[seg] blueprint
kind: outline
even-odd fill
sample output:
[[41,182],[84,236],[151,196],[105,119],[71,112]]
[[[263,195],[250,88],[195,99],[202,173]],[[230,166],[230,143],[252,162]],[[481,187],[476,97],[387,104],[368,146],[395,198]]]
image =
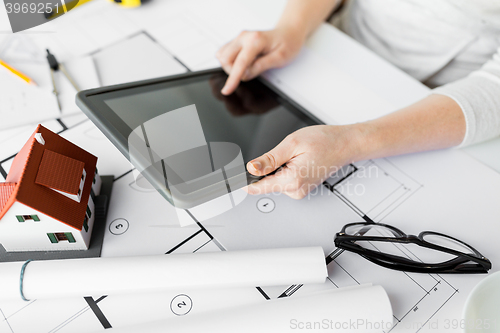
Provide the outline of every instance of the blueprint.
[[[357,255],[336,250],[333,244],[333,236],[347,223],[370,219],[394,225],[409,233],[431,230],[448,233],[474,244],[478,242],[474,237],[468,236],[472,220],[485,219],[497,212],[494,192],[489,202],[476,192],[464,193],[456,190],[454,196],[445,189],[458,186],[448,169],[433,166],[451,162],[463,164],[459,171],[476,170],[490,179],[490,185],[481,177],[461,179],[460,187],[476,189],[481,186],[477,182],[483,180],[483,188],[500,184],[498,175],[457,150],[363,162],[345,167],[309,198],[297,202],[283,195],[248,196],[240,205],[218,216],[205,219],[202,210],[193,215],[189,210],[184,213],[196,223],[186,227],[180,227],[176,212],[156,191],[138,187],[131,171],[116,176],[101,256],[122,256],[156,254],[207,252],[293,246],[322,245],[328,261],[329,279],[324,285],[297,285],[243,290],[193,291],[184,290],[163,295],[108,296],[100,295],[57,301],[41,301],[0,303],[0,309],[9,328],[5,332],[29,332],[31,326],[26,324],[27,317],[45,332],[80,332],[139,324],[154,320],[174,320],[178,316],[167,305],[180,295],[187,295],[194,305],[191,314],[297,295],[306,295],[312,292],[369,283],[380,284],[387,290],[393,306],[395,325],[393,332],[424,329],[439,320],[460,320],[461,306],[470,289],[482,277],[407,273],[388,270],[370,263]],[[70,138],[73,133],[84,133],[90,122],[85,121],[61,133]],[[403,246],[397,248],[405,256],[419,258],[419,249]],[[485,237],[478,248],[481,252],[494,248],[494,240]],[[482,210],[473,216],[469,213],[471,205]],[[494,264],[498,255],[491,251],[487,254]],[[441,191],[447,192],[447,201],[441,198]],[[427,170],[423,170],[421,161],[428,162]],[[110,168],[102,158],[104,169]],[[441,313],[447,313],[448,317],[440,317]],[[432,177],[424,176],[432,171]],[[116,148],[108,147],[110,152]]]
[[[272,299],[305,295],[315,292],[371,283],[383,286],[389,295],[394,313],[393,327],[383,332],[414,332],[459,331],[463,303],[471,290],[484,276],[462,276],[408,273],[389,270],[375,265],[355,254],[335,249],[333,236],[347,223],[371,220],[392,225],[411,235],[430,230],[451,235],[473,245],[493,262],[493,272],[500,258],[492,229],[498,230],[500,175],[458,150],[448,150],[358,162],[341,169],[308,197],[299,202],[278,194],[247,197],[235,208],[214,216],[213,205],[179,212],[167,202],[140,177],[136,179],[130,164],[84,115],[79,114],[43,122],[45,126],[99,157],[98,167],[101,174],[115,176],[102,252],[102,257],[182,253],[210,252],[297,246],[323,246],[330,276],[325,284],[250,288],[227,290],[180,290],[175,292],[121,296],[91,295],[61,300],[44,300],[0,302],[0,333],[33,332],[33,326],[39,332],[74,332],[111,331],[115,328],[141,324],[157,320],[175,320],[179,317],[224,310],[237,306],[263,303]],[[204,5],[192,10],[184,8],[180,1],[168,1],[167,21],[156,7],[145,7],[135,12],[124,12],[97,0],[52,23],[67,28],[60,34],[33,34],[37,45],[49,46],[54,53],[67,57],[88,55],[137,35],[144,34],[159,44],[182,66],[190,70],[218,67],[212,52],[237,33],[235,29],[222,32],[223,18],[209,24],[203,17]],[[25,126],[0,132],[0,181],[5,180],[14,156],[34,130],[35,126]],[[425,257],[426,252],[412,246],[396,246],[400,254],[418,260]],[[272,19],[260,24],[246,24],[247,28],[272,27]],[[189,220],[185,227],[181,227],[179,219]],[[74,17],[78,24],[70,24],[67,17]],[[69,40],[63,35],[71,33],[74,39]],[[96,31],[106,31],[101,37]],[[171,304],[184,304],[177,308]]]

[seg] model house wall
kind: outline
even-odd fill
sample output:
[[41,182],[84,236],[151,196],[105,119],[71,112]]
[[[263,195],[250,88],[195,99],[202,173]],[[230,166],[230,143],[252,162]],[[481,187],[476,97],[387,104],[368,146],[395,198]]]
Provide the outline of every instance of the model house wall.
[[7,252],[27,251],[85,250],[89,248],[96,214],[95,209],[95,201],[100,192],[101,180],[96,168],[97,158],[54,133],[40,126],[14,160],[5,183],[0,184],[0,242]]
[[102,185],[102,181],[99,174],[97,168],[92,183],[92,188],[96,196],[100,195],[101,185]]
[[[84,240],[84,236],[82,232],[76,229],[39,212],[16,201],[6,214],[0,224],[0,242],[6,250],[10,252],[19,251],[33,251],[68,250],[86,250],[88,247]],[[56,243],[52,243],[48,235],[46,235],[52,233],[70,233],[76,242],[62,241]],[[36,215],[40,221],[28,220],[19,223],[17,216],[22,216],[25,215]]]
[[[66,250],[85,250],[89,247],[95,219],[95,204],[92,195],[88,202],[88,212],[86,213],[87,223],[84,223],[82,230],[78,230],[19,202],[14,203],[2,220],[0,224],[0,242],[7,252],[26,251],[43,251]],[[70,233],[69,239],[53,242],[54,237],[57,238],[62,236],[57,233]],[[93,187],[93,191],[99,193],[101,181],[97,173],[96,182]],[[32,217],[21,223],[19,217],[27,216]],[[73,236],[74,243],[71,238]]]

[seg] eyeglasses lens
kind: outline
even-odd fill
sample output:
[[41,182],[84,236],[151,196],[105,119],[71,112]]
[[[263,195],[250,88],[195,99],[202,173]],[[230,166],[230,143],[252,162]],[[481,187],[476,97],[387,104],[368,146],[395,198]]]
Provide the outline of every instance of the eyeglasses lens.
[[464,243],[460,242],[448,237],[434,234],[425,234],[422,239],[429,243],[440,246],[457,251],[462,253],[467,254],[475,255],[474,251]]
[[[345,229],[346,234],[353,236],[378,237],[389,238],[395,238],[403,236],[391,229],[382,225],[372,224],[374,225],[366,225],[354,225],[349,227]],[[372,241],[366,241],[360,240],[355,242],[357,245],[370,250],[383,253],[401,256],[405,256],[401,249],[401,245],[390,242]]]

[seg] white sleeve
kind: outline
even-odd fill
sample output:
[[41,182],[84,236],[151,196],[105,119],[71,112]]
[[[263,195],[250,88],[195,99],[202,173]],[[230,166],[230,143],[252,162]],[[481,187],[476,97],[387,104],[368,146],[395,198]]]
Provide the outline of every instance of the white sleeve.
[[466,122],[466,133],[462,142],[459,147],[462,147],[483,141],[500,135],[500,47],[494,57],[483,65],[481,69],[473,72],[467,77],[434,89],[432,93],[448,96],[457,102],[460,106],[464,114]]

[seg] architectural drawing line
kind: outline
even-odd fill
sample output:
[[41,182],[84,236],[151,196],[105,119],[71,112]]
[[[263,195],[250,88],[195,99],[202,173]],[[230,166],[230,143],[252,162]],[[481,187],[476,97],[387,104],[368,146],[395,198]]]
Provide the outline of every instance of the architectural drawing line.
[[0,164],[2,164],[9,161],[14,158],[15,158],[15,157],[17,154],[18,153],[14,154],[5,159],[1,161],[0,160]]
[[[392,207],[394,205],[402,198],[404,198],[407,194],[408,192],[412,192],[409,190],[404,190],[406,191],[399,196],[391,203],[375,216],[377,218]],[[386,216],[390,214],[389,213],[393,211],[392,209]]]
[[[115,41],[107,45],[106,48],[109,47],[113,46],[127,40],[135,37],[141,34],[144,34],[144,31],[135,31],[135,32],[131,34],[124,37],[121,40]],[[96,54],[104,50],[102,49],[104,48],[98,48],[87,54],[85,55],[92,56],[92,57]],[[91,40],[92,40],[91,36],[90,36],[83,31],[82,32],[83,36],[84,35]]]
[[327,277],[327,278],[335,287],[340,288],[330,277]]
[[[415,258],[419,261],[422,262],[422,260],[417,256],[407,247],[403,246],[403,244],[399,244],[393,243],[391,244],[398,249],[405,257],[411,260],[414,260]],[[407,253],[405,251],[409,252],[412,256],[413,254],[413,258]]]
[[63,126],[67,129],[60,132],[61,133],[65,131],[76,127],[80,125],[89,121],[90,121],[89,119],[85,119],[81,121],[80,121],[75,124],[74,123],[71,127],[67,127],[66,125]]
[[288,288],[281,294],[276,298],[282,298],[291,296],[303,286],[303,284],[295,285],[296,284],[292,285]]
[[458,290],[455,290],[453,294],[435,311],[422,325],[416,332],[417,333],[424,327],[440,310],[457,292],[458,294]]
[[63,129],[59,132],[56,134],[59,134],[67,130],[68,128],[63,122],[60,118],[56,118],[56,121],[61,125]]
[[396,324],[391,327],[389,331],[386,332],[385,330],[381,331],[384,333],[388,333],[392,331],[401,321],[398,319],[393,315],[393,317],[397,322]]
[[388,159],[387,158],[383,158],[383,160],[390,164],[396,169],[407,177],[409,178],[417,184],[421,186],[422,188],[423,184],[419,182],[408,174],[402,170],[393,163]]
[[[332,190],[335,186],[336,186],[341,183],[345,180],[351,176],[356,172],[358,171],[358,169],[355,165],[351,164],[348,165],[353,169],[347,174],[339,180],[333,184],[329,185],[331,184],[325,183],[330,187],[332,187],[328,189]],[[342,170],[341,168],[339,171]]]
[[107,295],[104,295],[100,297],[94,302],[97,303],[98,303],[107,297]]
[[222,251],[226,251],[226,250],[222,244],[218,242],[218,240],[214,238],[212,238],[213,243]]
[[412,312],[410,311],[414,311],[414,310],[422,300],[428,296],[428,293],[427,293],[423,296],[402,316],[400,320],[401,321],[410,313]]
[[[214,238],[206,228],[200,223],[188,209],[185,209],[185,210],[190,216],[198,225],[205,233],[211,240],[214,240]],[[214,242],[219,246],[220,245],[218,242]],[[224,252],[226,250],[224,249],[223,249]],[[222,248],[220,249],[222,250]]]
[[116,181],[124,177],[133,171],[135,169],[131,169],[129,170],[123,174],[115,178],[114,177],[114,181]]
[[[456,290],[457,289],[450,284],[441,276],[437,274],[435,274],[435,275],[439,276],[439,277],[441,280],[439,280],[434,276],[434,274],[428,274],[428,276],[429,276],[436,281],[436,285],[430,289],[436,288],[434,287],[442,282],[440,281],[445,281],[452,289]],[[419,261],[423,263],[423,261],[410,250],[409,247],[405,247],[405,250],[409,252]],[[409,256],[406,257],[410,258]]]
[[328,265],[341,254],[346,250],[342,249],[336,248],[338,249],[336,249],[326,257],[326,265]]
[[[413,260],[413,258],[411,258],[404,252],[400,246],[402,247],[413,255],[418,261],[423,263],[423,261],[414,253],[410,250],[408,246],[398,245],[394,243],[392,245],[404,255],[409,259]],[[441,280],[446,282],[453,290],[457,291],[459,290],[454,287],[446,280],[441,276],[438,274],[436,274]],[[440,280],[436,279],[433,275],[434,274],[427,274],[431,277],[437,282],[430,290],[434,289],[436,285],[440,283]],[[423,289],[428,294],[429,292],[419,284],[405,272],[404,272],[407,276]],[[376,248],[372,243],[371,241],[370,243]],[[379,232],[382,236],[383,236],[383,234]]]
[[5,180],[7,177],[7,173],[3,167],[2,167],[0,163],[0,173],[3,177]]
[[[286,289],[283,293],[278,296],[278,298],[288,297],[290,296],[297,291],[304,285],[302,284],[298,285],[292,285]],[[326,264],[327,266],[336,258],[346,250],[343,249],[337,248],[325,258]],[[329,281],[330,281],[338,288],[340,287],[329,277],[327,277]]]
[[216,239],[213,236],[194,216],[188,209],[185,209],[185,212],[190,216],[209,238],[211,240],[212,240],[215,245],[222,251],[226,251],[225,247]]
[[[393,177],[392,173],[388,172],[383,168],[375,162],[373,162],[373,165],[377,166],[384,174],[392,179],[396,182],[402,184],[404,184],[404,182],[403,182],[394,176]],[[402,172],[402,171],[398,169],[400,171],[406,176],[411,179],[414,180],[406,174]],[[389,161],[385,159],[383,159],[386,161]],[[415,181],[418,185],[419,183]]]
[[[431,286],[431,291],[436,288],[437,288],[437,287],[440,283],[440,281],[438,281],[432,288]],[[427,293],[430,294],[430,291]]]
[[347,274],[359,285],[360,285],[360,282],[356,279],[341,265],[335,260],[334,260],[337,265]]
[[[334,188],[332,192],[343,202],[357,214],[361,217],[365,215],[362,211],[346,198],[338,191],[335,189]],[[327,188],[329,188],[328,186]]]
[[[424,288],[416,281],[405,272],[402,272],[423,290],[427,293],[413,306],[408,311],[399,321],[401,321],[426,297],[430,295],[430,292],[428,291]],[[455,294],[459,291],[455,288],[449,283],[439,275],[438,275],[441,279],[447,283],[454,291],[452,295],[448,299],[445,303]],[[422,327],[435,315],[444,304],[439,308],[438,308],[434,314],[422,325]],[[393,244],[399,251],[409,258],[407,254],[400,248],[394,244]],[[408,250],[418,261],[423,262],[419,257],[409,250]],[[441,281],[436,280],[437,282],[431,289],[431,290],[435,288],[440,282]],[[389,332],[393,330],[396,325],[393,326]],[[405,246],[403,247],[406,249],[409,247]],[[373,244],[371,245],[373,246],[378,250]],[[432,277],[431,273],[428,275]],[[419,328],[419,330],[417,332],[421,330]]]
[[296,287],[291,290],[288,294],[287,296],[289,296],[287,297],[291,296],[300,289],[303,285],[301,283],[300,285],[296,285]]
[[[408,248],[405,248],[405,250],[409,252],[418,260],[423,263],[423,261]],[[410,258],[409,256],[408,258]],[[437,279],[436,280],[437,282]]]
[[265,293],[261,287],[256,287],[256,288],[259,292],[266,300],[270,300],[270,297]]
[[173,56],[174,60],[175,60],[185,68],[186,68],[187,72],[192,72],[180,59],[175,56]]
[[102,296],[97,300],[96,301],[91,297],[86,296],[88,297],[84,297],[85,300],[88,304],[91,310],[93,311],[97,318],[105,329],[112,328],[111,324],[109,322],[102,311],[101,310],[98,306],[97,303],[103,299],[108,296]]
[[387,199],[400,189],[400,188],[405,186],[402,183],[397,187],[385,197],[381,200],[366,213],[369,213],[379,206]]
[[287,293],[291,290],[296,287],[296,285],[292,285],[284,291],[283,294],[286,296]]
[[14,332],[11,326],[10,325],[10,324],[5,316],[5,315],[1,309],[0,307],[0,311],[4,319],[4,320],[9,327],[9,329],[10,329],[12,333],[14,333]]
[[416,192],[420,190],[423,186],[421,186],[416,189],[417,190],[411,191],[411,194],[404,199],[396,206],[384,216],[379,219],[379,221],[382,221],[384,219],[397,208],[416,193]]
[[7,320],[8,319],[19,312],[20,311],[24,309],[35,302],[37,300],[32,300],[34,301],[31,301],[27,304],[11,314],[7,317],[5,319]]
[[170,254],[172,253],[186,243],[195,237],[203,231],[201,228],[200,230],[199,230],[184,240],[165,253],[166,254]]
[[368,223],[376,223],[367,215],[363,215],[362,218]]
[[[82,309],[60,324],[50,331],[48,332],[51,333],[56,332],[58,331],[65,326],[89,310],[91,309],[89,308],[91,307],[87,306]],[[99,302],[107,296],[102,296],[97,300],[94,302],[97,303]]]
[[64,327],[80,316],[84,313],[90,310],[91,309],[87,306],[86,306],[70,317],[54,328],[47,333],[54,333],[58,331],[62,328]]
[[152,40],[153,41],[164,50],[171,56],[175,59],[174,60],[178,62],[179,64],[185,68],[187,72],[192,72],[185,64],[174,55],[167,49],[166,49],[162,43],[158,43],[157,40],[146,31],[142,31],[141,33],[142,33]]
[[422,286],[414,279],[406,272],[402,272],[415,283],[424,291],[427,293],[425,294],[429,294],[429,291],[428,291]]
[[193,253],[195,253],[206,245],[213,240],[209,240],[202,245],[193,251]]
[[440,275],[438,274],[435,275],[439,276],[439,278],[447,284],[457,292],[459,291],[458,289],[454,287],[445,279]]

